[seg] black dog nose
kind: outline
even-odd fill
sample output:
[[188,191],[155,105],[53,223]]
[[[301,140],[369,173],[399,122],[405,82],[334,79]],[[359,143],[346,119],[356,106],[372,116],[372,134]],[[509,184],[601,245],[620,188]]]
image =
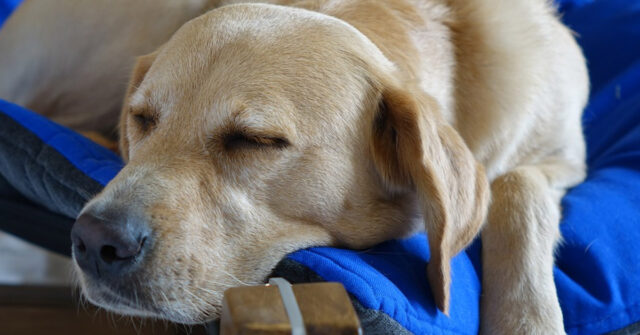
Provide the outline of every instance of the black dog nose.
[[76,221],[71,232],[72,247],[76,261],[84,272],[97,278],[122,275],[134,269],[142,257],[145,250],[149,243],[149,230],[144,223],[136,222],[132,223],[125,219],[120,222],[102,219],[85,212]]

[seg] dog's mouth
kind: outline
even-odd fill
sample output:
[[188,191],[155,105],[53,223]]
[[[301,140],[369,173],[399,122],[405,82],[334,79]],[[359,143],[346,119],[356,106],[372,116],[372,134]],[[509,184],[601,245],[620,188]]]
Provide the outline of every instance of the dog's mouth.
[[[160,293],[159,297],[154,298],[150,296],[151,291],[162,291],[161,289],[151,290],[147,288],[138,286],[137,281],[124,281],[117,285],[107,282],[84,277],[80,281],[84,297],[93,304],[105,309],[116,313],[134,316],[159,318],[185,324],[197,324],[211,321],[218,314],[212,313],[204,313],[197,315],[191,315],[185,314],[181,307],[190,304],[186,301],[180,301],[188,298],[186,293],[178,299],[172,299],[163,293]],[[270,278],[279,275],[274,271],[263,278],[260,282],[266,285]]]
[[150,303],[148,299],[135,286],[126,290],[112,288],[102,283],[86,283],[83,285],[83,294],[91,303],[111,311],[122,314],[145,317],[157,317],[165,314],[161,308]]
[[[208,322],[219,317],[222,308],[221,304],[224,291],[228,288],[237,286],[266,284],[271,277],[283,277],[283,268],[277,263],[272,270],[263,275],[252,280],[242,277],[243,281],[230,274],[227,276],[217,275],[212,278],[206,277],[188,276],[188,270],[176,270],[170,273],[157,266],[153,266],[151,262],[141,269],[119,276],[101,274],[97,275],[90,271],[86,272],[75,261],[76,277],[81,288],[83,295],[89,302],[114,313],[133,316],[157,318],[184,324],[198,324]],[[216,269],[221,273],[227,273],[222,269]]]
[[179,285],[171,285],[171,288],[156,287],[138,280],[123,280],[119,283],[108,282],[80,276],[80,284],[83,296],[91,303],[108,311],[130,316],[158,318],[182,324],[193,325],[211,321],[219,316],[220,308],[218,298],[209,299],[204,296],[198,296],[193,292],[178,288]]

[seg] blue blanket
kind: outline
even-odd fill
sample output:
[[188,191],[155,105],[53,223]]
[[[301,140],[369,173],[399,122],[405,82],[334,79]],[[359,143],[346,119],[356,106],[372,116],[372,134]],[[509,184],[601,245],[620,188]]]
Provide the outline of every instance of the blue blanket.
[[[566,329],[569,334],[599,334],[619,329],[640,321],[640,252],[635,248],[640,240],[640,0],[566,0],[557,2],[563,13],[563,20],[579,34],[578,40],[586,53],[593,87],[590,102],[584,114],[583,121],[587,141],[589,170],[587,180],[568,192],[562,201],[563,217],[561,225],[564,242],[558,250],[557,264],[554,273]],[[479,241],[453,259],[452,265],[451,316],[446,317],[435,309],[424,271],[429,255],[425,234],[419,234],[406,240],[390,241],[365,251],[354,251],[323,247],[302,250],[288,256],[292,260],[312,270],[325,280],[341,282],[363,307],[387,314],[404,329],[417,334],[476,334],[479,323],[480,270]],[[30,202],[63,216],[72,217],[78,203],[68,207],[56,198],[46,177],[72,190],[76,182],[86,176],[96,191],[114,176],[122,165],[119,158],[69,130],[10,103],[0,102],[0,136],[0,178],[0,187],[3,182]],[[61,157],[75,166],[84,176],[71,178],[52,170],[41,157]],[[25,152],[31,161],[37,161],[41,169],[25,178],[23,162],[15,163],[18,152]],[[17,147],[13,140],[25,133],[26,142],[32,141],[29,136],[39,139],[51,154],[43,154],[44,149],[33,150],[24,143]],[[79,196],[83,199],[91,197],[89,192]],[[0,4],[0,21],[4,14]]]

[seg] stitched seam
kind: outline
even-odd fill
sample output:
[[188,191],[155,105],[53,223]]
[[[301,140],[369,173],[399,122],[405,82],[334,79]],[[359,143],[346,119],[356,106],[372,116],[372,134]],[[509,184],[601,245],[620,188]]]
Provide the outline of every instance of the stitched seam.
[[[84,154],[82,160],[78,162],[78,164],[73,163],[71,159],[65,154],[63,150],[60,150],[51,144],[49,144],[62,134],[59,132],[52,134],[46,139],[39,134],[31,132],[43,141],[48,146],[52,148],[71,163],[75,167],[80,171],[103,186],[110,180],[106,180],[104,183],[89,175],[96,174],[101,170],[105,169],[108,165],[113,163],[113,161],[109,159],[101,159],[100,155],[97,155],[93,152],[94,148],[91,148],[86,142],[78,140],[73,137],[70,138],[73,140],[72,146],[81,147],[84,149]],[[96,162],[97,168],[90,169],[87,165],[83,167],[80,165],[86,165],[89,160]],[[107,161],[107,165],[103,163]]]
[[[91,174],[95,174],[108,167],[108,165],[114,164],[113,160],[109,159],[102,159],[101,155],[97,155],[87,142],[81,141],[73,137],[70,138],[73,140],[73,146],[77,146],[82,145],[85,152],[83,160],[86,161],[91,160],[96,161],[96,165],[100,165],[100,163],[107,162],[106,167],[105,164],[95,169],[91,169],[88,167],[82,167],[78,165],[83,165],[83,162],[77,165],[64,153],[64,151],[51,144],[65,129],[77,135],[74,131],[64,127],[54,122],[47,120],[50,123],[62,129],[63,131],[56,129],[55,133],[49,134],[49,136],[45,136],[27,127],[19,120],[14,116],[0,109],[1,113],[12,120],[25,130],[34,135],[42,142],[56,151],[63,157],[68,160],[71,164],[83,174],[95,181],[103,187],[108,183],[110,179],[103,182],[91,176]],[[121,170],[122,166],[121,161],[118,165]],[[30,111],[26,110],[28,113],[34,113]]]
[[[27,157],[31,159],[31,161],[43,169],[43,175],[49,176],[52,180],[56,182],[67,190],[84,198],[84,196],[78,192],[72,187],[59,178],[55,175],[48,171],[47,166],[37,160],[36,157],[32,154],[23,146],[18,145],[11,141],[7,138],[6,134],[0,133],[1,136],[0,139],[4,142],[25,153]],[[75,168],[78,168],[70,162],[69,162],[67,158],[61,155],[68,162]],[[82,193],[88,193],[87,191]],[[42,150],[39,151],[42,152]]]

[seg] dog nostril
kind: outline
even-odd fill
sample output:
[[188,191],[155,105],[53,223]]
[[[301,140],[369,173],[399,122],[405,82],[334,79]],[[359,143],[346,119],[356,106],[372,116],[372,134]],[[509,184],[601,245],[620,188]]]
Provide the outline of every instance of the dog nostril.
[[112,246],[108,245],[104,246],[100,249],[100,255],[103,260],[104,261],[109,264],[119,259],[121,259],[117,256],[116,252],[116,248]]
[[110,245],[103,245],[100,249],[100,256],[103,261],[108,264],[118,261],[123,261],[130,260],[137,256],[141,251],[147,241],[147,237],[145,236],[136,244],[116,246]]
[[77,248],[79,252],[84,253],[86,251],[86,247],[84,243],[81,241],[80,240],[77,246]]

